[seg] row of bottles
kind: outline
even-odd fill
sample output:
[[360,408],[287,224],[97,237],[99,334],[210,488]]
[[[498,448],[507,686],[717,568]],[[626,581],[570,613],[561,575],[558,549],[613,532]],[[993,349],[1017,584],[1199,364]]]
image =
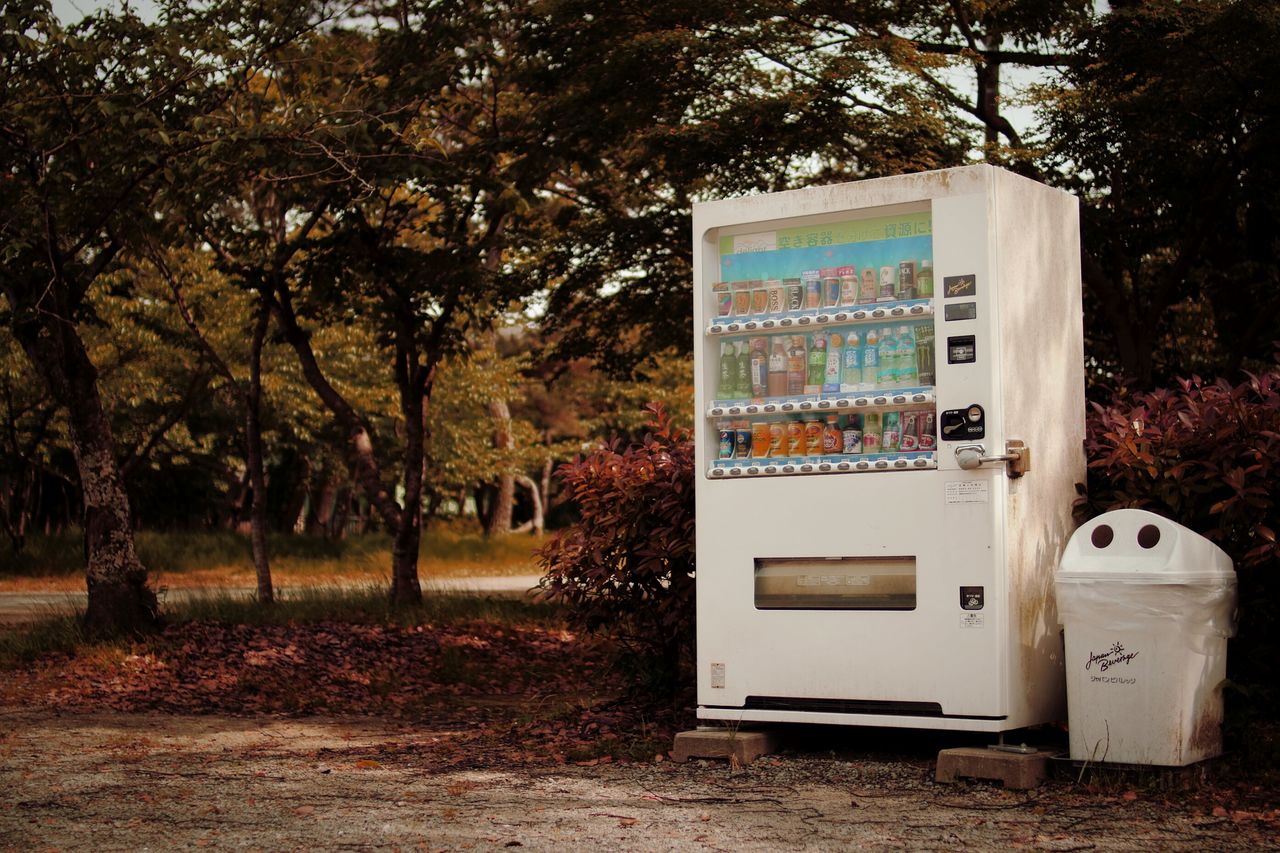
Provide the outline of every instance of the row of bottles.
[[718,424],[718,459],[772,459],[844,455],[875,454],[889,452],[930,451],[936,449],[936,416],[932,410],[904,410],[842,415],[831,414],[822,419],[815,416],[802,419],[747,421],[723,421]]
[[860,269],[853,265],[802,271],[797,278],[759,279],[715,283],[712,287],[715,297],[718,317],[746,317],[916,299],[933,298],[933,274],[931,259],[919,261],[909,259],[881,266],[867,265]]
[[809,334],[783,334],[722,341],[716,399],[726,400],[847,393],[861,391],[928,386],[934,385],[935,359],[932,323],[878,328],[857,327]]

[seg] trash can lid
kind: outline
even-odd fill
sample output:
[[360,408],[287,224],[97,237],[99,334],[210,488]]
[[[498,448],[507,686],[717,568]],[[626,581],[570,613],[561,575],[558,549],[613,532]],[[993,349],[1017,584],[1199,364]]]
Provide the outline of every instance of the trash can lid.
[[1057,577],[1061,581],[1108,579],[1119,581],[1158,583],[1177,583],[1203,581],[1235,582],[1235,574],[1230,557],[1216,545],[1198,533],[1159,515],[1139,509],[1122,509],[1105,513],[1081,525],[1071,537],[1064,552]]

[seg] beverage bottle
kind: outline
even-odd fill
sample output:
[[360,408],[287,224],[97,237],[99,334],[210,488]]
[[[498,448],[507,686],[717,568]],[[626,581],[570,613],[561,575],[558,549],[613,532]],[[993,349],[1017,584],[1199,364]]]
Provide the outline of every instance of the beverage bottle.
[[882,415],[877,412],[869,412],[864,415],[863,437],[863,453],[881,453],[882,427]]
[[862,443],[863,439],[862,422],[862,414],[853,413],[848,415],[842,431],[842,452],[846,454],[857,454],[862,452]]
[[827,415],[822,440],[822,451],[824,455],[840,454],[842,443],[842,434],[839,425],[839,415],[831,414]]
[[899,326],[897,337],[897,349],[898,359],[897,380],[899,385],[903,387],[912,387],[916,385],[918,375],[916,359],[917,350],[912,326]]
[[903,260],[899,264],[897,291],[898,298],[906,300],[917,298],[918,287],[916,279],[917,270],[914,260]]
[[932,264],[931,260],[927,259],[922,259],[916,274],[916,289],[917,297],[922,298],[932,298],[934,294],[934,284]]
[[878,330],[872,328],[867,331],[862,353],[862,388],[868,390],[876,388],[879,378],[879,349],[878,345],[879,337]]
[[901,414],[895,410],[883,414],[882,419],[881,450],[886,451],[898,451],[901,437]]
[[818,333],[813,336],[812,345],[809,350],[806,382],[804,390],[805,394],[816,394],[821,392],[826,366],[826,340],[825,335]]
[[737,361],[733,346],[730,342],[722,342],[719,366],[719,384],[716,398],[723,399],[732,399],[738,397],[737,386]]
[[778,397],[785,396],[787,392],[787,366],[788,358],[781,335],[773,338],[773,347],[768,360],[767,388],[769,397]]
[[897,342],[893,336],[891,328],[885,327],[880,330],[879,339],[879,359],[877,375],[877,383],[879,388],[891,388],[896,386],[896,352]]
[[807,370],[805,339],[804,335],[797,335],[790,339],[791,346],[787,353],[787,395],[802,395],[806,384]]
[[843,341],[840,334],[833,332],[828,337],[827,351],[822,390],[824,394],[829,393],[839,393],[840,388],[843,352]]
[[935,384],[935,357],[934,330],[932,324],[926,323],[917,326],[916,331],[917,380],[921,385],[930,386]]
[[856,330],[850,330],[845,338],[841,382],[841,392],[857,391],[861,386],[862,380],[862,350],[860,338]]
[[767,340],[763,337],[751,338],[750,366],[751,386],[751,396],[755,398],[761,398],[766,395],[768,388],[768,356],[766,350]]
[[739,341],[736,345],[736,357],[737,361],[736,378],[736,398],[745,398],[750,396],[751,387],[750,355],[745,341]]

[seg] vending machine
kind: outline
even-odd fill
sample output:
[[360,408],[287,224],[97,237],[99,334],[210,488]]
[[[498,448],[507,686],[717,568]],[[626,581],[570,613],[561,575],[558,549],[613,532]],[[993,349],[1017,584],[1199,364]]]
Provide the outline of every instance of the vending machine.
[[694,205],[697,446],[697,625],[698,717],[705,720],[847,724],[998,732],[1065,718],[1063,652],[1054,600],[1053,572],[1071,532],[1075,484],[1084,481],[1084,386],[1077,202],[1073,196],[992,166],[975,166]]

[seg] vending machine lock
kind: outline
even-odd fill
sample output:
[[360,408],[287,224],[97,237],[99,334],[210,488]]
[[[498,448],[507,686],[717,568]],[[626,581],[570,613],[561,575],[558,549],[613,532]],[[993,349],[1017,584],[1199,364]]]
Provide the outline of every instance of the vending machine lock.
[[1024,442],[1017,440],[1009,440],[1004,454],[987,456],[985,446],[980,444],[963,445],[956,448],[956,460],[961,469],[972,470],[984,464],[1003,462],[1007,463],[1007,473],[1010,478],[1017,478],[1030,471],[1030,449],[1026,447]]

